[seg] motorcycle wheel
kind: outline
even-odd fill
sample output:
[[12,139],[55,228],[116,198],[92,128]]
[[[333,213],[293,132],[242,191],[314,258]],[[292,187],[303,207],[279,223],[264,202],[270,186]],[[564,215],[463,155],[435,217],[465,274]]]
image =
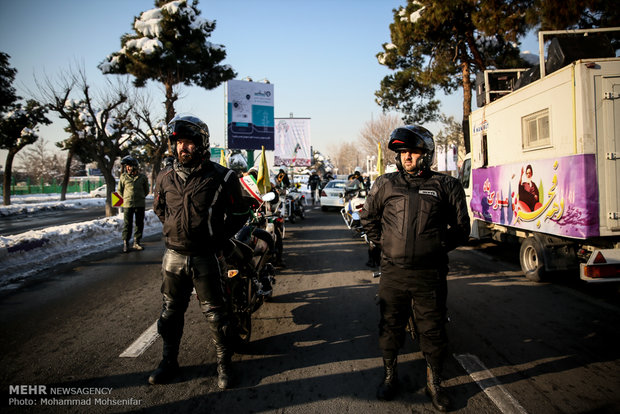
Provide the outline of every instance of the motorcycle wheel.
[[305,209],[303,205],[300,205],[299,208],[299,215],[301,219],[305,219]]

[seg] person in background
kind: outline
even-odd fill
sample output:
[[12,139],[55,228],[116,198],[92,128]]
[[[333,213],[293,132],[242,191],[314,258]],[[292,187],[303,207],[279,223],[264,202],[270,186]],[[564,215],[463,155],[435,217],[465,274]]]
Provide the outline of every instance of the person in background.
[[447,315],[446,303],[447,293],[448,252],[468,240],[470,225],[464,190],[459,180],[430,170],[434,153],[434,141],[431,133],[421,126],[404,126],[395,129],[390,136],[388,148],[395,152],[398,171],[379,176],[372,186],[361,213],[361,223],[370,242],[381,249],[381,276],[378,295],[380,308],[379,343],[383,355],[384,377],[377,391],[377,397],[382,400],[392,400],[398,390],[397,355],[404,342],[408,320],[412,315],[422,352],[426,361],[427,373],[426,392],[437,410],[446,411],[452,405],[449,396],[441,385],[441,375],[447,355],[448,341],[445,326]]
[[228,388],[231,381],[231,360],[233,352],[230,342],[226,335],[229,323],[223,289],[223,277],[221,265],[225,262],[223,248],[231,237],[241,229],[249,216],[249,211],[242,195],[241,187],[236,172],[210,160],[209,131],[207,125],[195,116],[186,115],[173,118],[168,125],[168,138],[175,157],[174,165],[161,171],[156,180],[153,209],[163,224],[164,243],[166,248],[162,262],[162,286],[163,302],[162,311],[157,323],[158,331],[163,340],[163,356],[158,368],[149,376],[149,384],[169,383],[179,371],[178,356],[184,325],[184,317],[194,288],[202,312],[206,318],[217,357],[217,384],[220,389]]
[[143,250],[143,246],[140,243],[143,236],[145,211],[145,199],[149,192],[149,185],[147,177],[139,171],[139,165],[136,159],[128,155],[121,159],[121,163],[122,173],[119,182],[119,193],[123,200],[123,209],[124,223],[122,232],[123,246],[123,252],[127,253],[129,250],[129,245],[135,216],[135,231],[133,239],[133,249],[138,250]]
[[316,193],[318,188],[319,188],[321,180],[319,176],[315,170],[312,170],[311,174],[308,180],[308,184],[307,186],[311,191],[312,204],[314,205],[315,203]]
[[281,191],[284,190],[288,189],[291,185],[290,180],[287,174],[283,169],[279,169],[278,173],[275,177],[275,182],[273,183],[273,187],[274,187]]
[[371,182],[370,177],[368,174],[365,174],[364,178],[363,176],[364,182],[364,187],[367,191],[370,190],[371,186]]
[[362,171],[361,167],[356,167],[354,171],[354,173],[350,174],[347,179],[350,181],[352,180],[356,180],[359,181],[360,187],[364,184],[364,179],[362,175]]

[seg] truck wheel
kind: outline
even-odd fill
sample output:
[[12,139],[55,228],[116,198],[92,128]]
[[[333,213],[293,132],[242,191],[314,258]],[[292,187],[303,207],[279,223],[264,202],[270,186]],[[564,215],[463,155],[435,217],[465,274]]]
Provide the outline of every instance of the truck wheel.
[[542,248],[539,242],[534,238],[530,237],[523,240],[520,250],[520,262],[522,270],[524,273],[526,278],[534,282],[540,282],[544,280],[545,274],[544,258]]

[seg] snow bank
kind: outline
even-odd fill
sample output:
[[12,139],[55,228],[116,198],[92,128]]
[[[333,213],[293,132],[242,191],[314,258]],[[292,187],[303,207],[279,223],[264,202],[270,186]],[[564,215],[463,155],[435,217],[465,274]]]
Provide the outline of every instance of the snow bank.
[[13,216],[23,214],[31,214],[42,211],[63,210],[70,209],[83,208],[87,206],[105,206],[105,198],[79,198],[75,196],[64,201],[57,201],[53,198],[59,199],[59,196],[54,197],[53,195],[48,196],[40,195],[38,196],[24,196],[16,198],[12,196],[11,200],[12,204],[8,206],[0,206],[0,217]]
[[[0,289],[16,288],[24,281],[35,274],[58,264],[69,263],[87,255],[115,247],[121,248],[121,234],[123,222],[123,216],[121,212],[118,215],[101,219],[51,227],[42,230],[30,231],[18,235],[6,236],[0,236]],[[22,199],[13,206],[1,207],[0,215],[9,215],[29,213],[34,213],[54,208],[77,208],[82,207],[86,204],[102,204],[106,201],[99,199],[81,199],[77,200],[37,202],[30,199],[28,204]],[[162,232],[161,223],[152,210],[148,210],[145,215],[144,238]]]

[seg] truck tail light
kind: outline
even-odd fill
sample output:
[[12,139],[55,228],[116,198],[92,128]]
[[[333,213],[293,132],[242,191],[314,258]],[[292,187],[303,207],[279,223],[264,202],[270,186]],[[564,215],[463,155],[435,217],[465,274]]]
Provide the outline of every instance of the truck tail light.
[[588,281],[610,281],[611,278],[620,278],[620,262],[617,258],[617,252],[614,250],[598,250],[593,252],[589,260],[585,264],[581,264],[581,279]]
[[620,265],[616,264],[607,264],[603,265],[586,265],[584,268],[584,273],[586,277],[593,278],[599,278],[620,277]]

